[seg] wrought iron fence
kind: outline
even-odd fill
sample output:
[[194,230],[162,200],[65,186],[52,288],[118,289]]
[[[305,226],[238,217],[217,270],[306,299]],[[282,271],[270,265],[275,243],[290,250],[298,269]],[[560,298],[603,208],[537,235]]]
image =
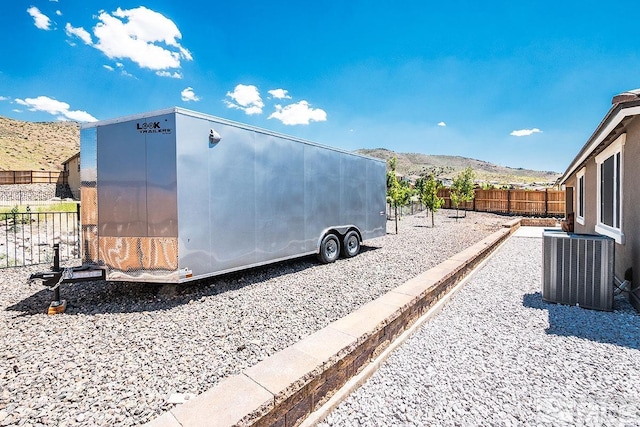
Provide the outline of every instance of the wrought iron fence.
[[68,260],[80,257],[80,213],[79,206],[76,212],[19,212],[15,209],[9,212],[0,214],[0,268],[16,267],[47,263],[51,263],[53,259],[53,243],[59,243],[60,261]]
[[[411,215],[422,212],[425,208],[421,201],[417,200],[411,200],[407,205],[398,207],[398,213],[399,217]],[[391,203],[386,203],[387,213],[387,218],[392,219],[395,214],[395,209]]]

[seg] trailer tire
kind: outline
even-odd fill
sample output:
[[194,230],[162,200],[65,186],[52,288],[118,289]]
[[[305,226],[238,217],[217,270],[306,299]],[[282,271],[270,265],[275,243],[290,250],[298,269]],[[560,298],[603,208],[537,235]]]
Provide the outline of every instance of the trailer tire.
[[339,240],[336,235],[332,234],[327,234],[322,240],[320,246],[318,256],[319,261],[324,264],[331,263],[337,260],[339,256],[340,252],[340,244]]
[[357,232],[352,230],[345,235],[343,239],[342,250],[342,255],[346,258],[350,258],[356,256],[360,251],[360,241],[359,236]]

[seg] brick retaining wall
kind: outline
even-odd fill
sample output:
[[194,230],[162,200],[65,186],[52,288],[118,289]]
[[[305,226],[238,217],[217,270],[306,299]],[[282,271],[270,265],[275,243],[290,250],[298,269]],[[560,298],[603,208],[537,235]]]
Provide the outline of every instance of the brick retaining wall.
[[299,425],[309,414],[316,410],[353,377],[361,371],[477,266],[504,240],[520,226],[520,220],[512,220],[502,229],[359,309],[295,344],[273,355],[238,375],[226,379],[208,391],[162,415],[147,425],[151,427],[205,426],[254,426],[291,427]]

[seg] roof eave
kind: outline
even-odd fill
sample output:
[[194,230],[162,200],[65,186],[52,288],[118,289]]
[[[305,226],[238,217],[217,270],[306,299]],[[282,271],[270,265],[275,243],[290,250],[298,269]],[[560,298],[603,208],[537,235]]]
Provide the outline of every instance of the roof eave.
[[78,152],[61,163],[64,164],[65,164],[69,162],[75,158],[80,156],[80,152],[78,150]]
[[624,102],[613,105],[598,126],[594,132],[570,164],[560,179],[560,184],[564,184],[569,177],[580,167],[600,144],[616,127],[624,118],[636,115],[640,115],[640,99],[628,102]]

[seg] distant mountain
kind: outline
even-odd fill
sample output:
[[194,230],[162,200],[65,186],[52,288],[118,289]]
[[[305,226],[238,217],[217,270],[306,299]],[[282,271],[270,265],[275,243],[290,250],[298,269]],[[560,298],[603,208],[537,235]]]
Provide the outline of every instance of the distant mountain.
[[0,116],[0,170],[47,170],[51,171],[62,170],[62,163],[79,151],[79,124],[75,122],[62,121],[58,122],[28,122],[16,120]]
[[484,161],[459,156],[433,155],[410,153],[399,153],[383,148],[377,149],[360,149],[355,152],[368,156],[387,160],[393,157],[397,157],[397,172],[405,176],[421,176],[433,173],[438,179],[452,179],[462,170],[469,166],[475,172],[477,180],[501,185],[508,184],[553,184],[562,173],[547,171],[539,171],[501,166]]
[[[79,151],[79,124],[75,122],[26,122],[0,116],[0,170],[61,170],[63,162]],[[397,170],[400,174],[408,176],[418,176],[434,173],[439,179],[451,179],[464,168],[471,167],[479,180],[501,184],[523,183],[527,184],[538,183],[543,184],[554,183],[561,173],[545,171],[538,171],[500,166],[483,161],[457,156],[431,155],[411,153],[397,153],[386,148],[357,150],[358,153],[386,160],[397,157]]]

